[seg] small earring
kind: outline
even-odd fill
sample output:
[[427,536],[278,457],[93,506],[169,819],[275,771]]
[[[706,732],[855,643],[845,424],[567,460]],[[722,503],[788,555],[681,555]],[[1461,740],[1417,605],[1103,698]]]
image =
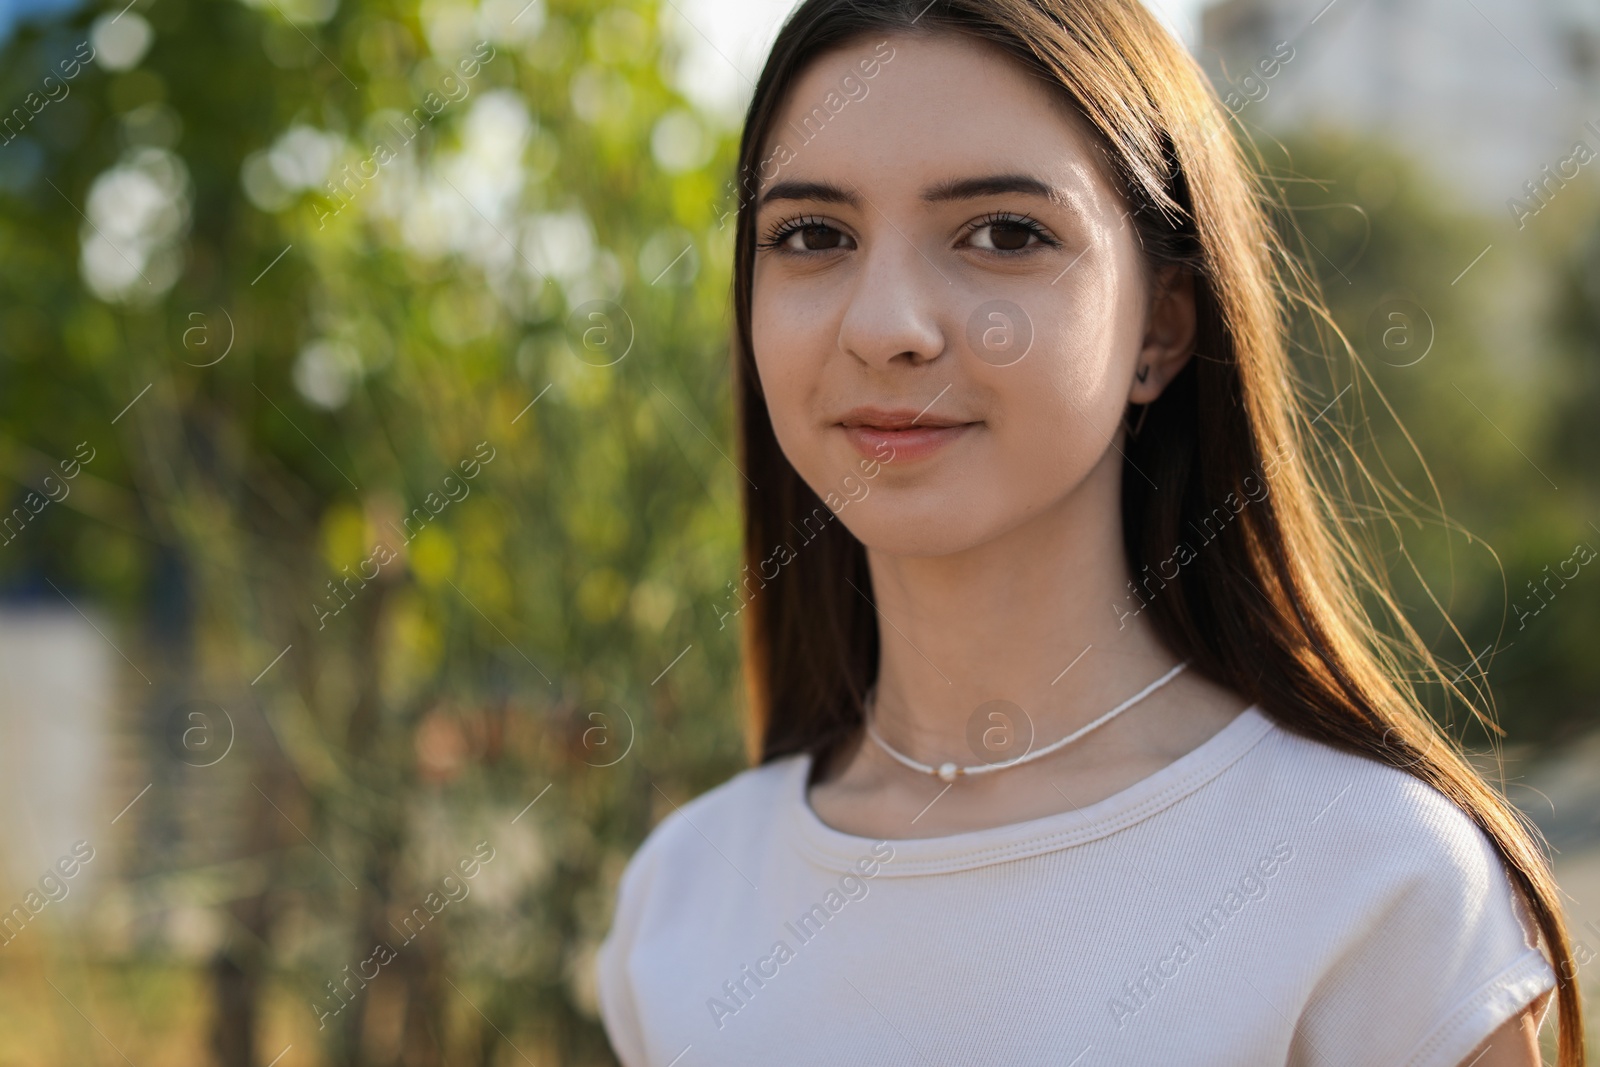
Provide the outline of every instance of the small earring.
[[1141,431],[1149,412],[1151,405],[1147,404],[1141,406],[1141,412],[1132,432],[1132,437],[1136,439]]
[[1142,384],[1147,380],[1150,368],[1149,365],[1142,365],[1136,373],[1137,380]]

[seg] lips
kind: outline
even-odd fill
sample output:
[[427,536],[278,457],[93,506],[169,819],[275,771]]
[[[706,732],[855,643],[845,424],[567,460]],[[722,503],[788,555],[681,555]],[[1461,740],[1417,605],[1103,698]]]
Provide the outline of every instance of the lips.
[[925,458],[966,434],[980,423],[949,418],[915,410],[860,407],[848,412],[839,423],[851,445],[864,457],[886,463],[903,463]]

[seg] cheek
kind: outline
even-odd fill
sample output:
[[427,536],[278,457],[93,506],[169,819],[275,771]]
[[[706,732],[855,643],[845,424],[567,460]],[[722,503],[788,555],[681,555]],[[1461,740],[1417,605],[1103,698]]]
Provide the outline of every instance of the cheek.
[[1128,276],[1103,264],[1091,265],[1092,251],[1079,266],[1094,266],[1075,278],[1069,275],[1026,304],[1035,327],[1034,345],[1027,357],[1011,367],[991,368],[975,362],[975,378],[995,392],[995,468],[989,475],[1012,485],[1029,484],[1039,494],[1056,495],[1071,487],[1110,446],[1125,408],[1129,377],[1138,354],[1142,311],[1139,295],[1121,280]]
[[814,401],[836,333],[829,336],[826,311],[813,304],[808,312],[799,301],[782,296],[769,287],[772,297],[765,296],[758,280],[752,305],[752,337],[756,367],[776,437],[789,460],[815,490],[820,486],[816,478],[822,436],[815,422]]
[[1061,402],[1076,405],[1082,413],[1102,406],[1121,368],[1129,362],[1133,319],[1137,313],[1123,284],[1107,273],[1084,274],[1074,285],[1044,307],[1045,320],[1039,331],[1040,357],[1032,370],[1041,385],[1048,383],[1061,394]]

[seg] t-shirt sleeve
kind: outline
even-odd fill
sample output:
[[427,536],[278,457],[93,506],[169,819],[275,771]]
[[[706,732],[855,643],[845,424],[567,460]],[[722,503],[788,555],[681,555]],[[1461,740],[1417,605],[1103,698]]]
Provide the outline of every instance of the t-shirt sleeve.
[[1367,871],[1376,898],[1318,982],[1297,1024],[1289,1067],[1380,1064],[1396,1067],[1458,1067],[1488,1035],[1556,984],[1555,973],[1539,947],[1537,926],[1489,840],[1467,816],[1438,793],[1425,803],[1419,830],[1392,836],[1375,827],[1365,849],[1352,849],[1350,868]]
[[620,880],[611,928],[598,950],[596,965],[598,1002],[603,1025],[614,1052],[623,1067],[647,1067],[646,1054],[627,966],[627,959],[638,923],[640,882],[647,879],[645,849],[641,847],[629,863]]

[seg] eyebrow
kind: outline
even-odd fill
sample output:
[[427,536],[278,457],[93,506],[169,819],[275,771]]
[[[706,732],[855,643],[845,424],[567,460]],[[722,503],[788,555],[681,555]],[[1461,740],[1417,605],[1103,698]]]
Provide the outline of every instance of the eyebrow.
[[[1061,191],[1036,178],[1019,174],[995,175],[947,180],[927,188],[920,197],[927,203],[936,203],[975,199],[1009,193],[1033,196],[1063,205],[1067,199]],[[775,183],[761,198],[760,205],[779,200],[806,200],[860,207],[860,196],[828,182],[791,180]]]
[[855,194],[828,182],[791,180],[776,183],[760,198],[761,205],[780,200],[807,200],[828,203],[839,203],[854,207],[860,207],[860,198]]
[[931,203],[973,199],[994,195],[1011,193],[1035,196],[1056,203],[1065,203],[1066,199],[1062,192],[1038,179],[1023,174],[1003,174],[951,180],[936,184],[923,193],[922,200]]

